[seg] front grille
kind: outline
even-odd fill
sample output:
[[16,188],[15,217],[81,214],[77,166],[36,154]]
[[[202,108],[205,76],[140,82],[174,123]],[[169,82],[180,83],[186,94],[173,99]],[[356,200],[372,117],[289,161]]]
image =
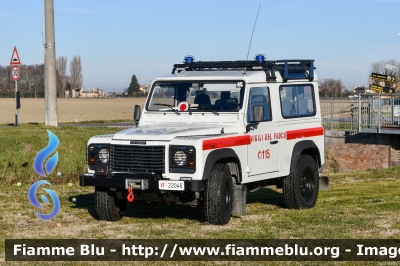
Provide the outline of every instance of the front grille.
[[165,146],[150,146],[128,145],[110,145],[110,165],[111,171],[118,172],[118,171],[127,172],[144,172],[165,173]]

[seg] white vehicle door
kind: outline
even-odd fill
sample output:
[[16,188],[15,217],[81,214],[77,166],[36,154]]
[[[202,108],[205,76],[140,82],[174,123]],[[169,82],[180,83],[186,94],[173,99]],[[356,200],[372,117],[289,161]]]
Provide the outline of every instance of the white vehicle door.
[[[267,85],[257,85],[257,87],[250,87],[247,108],[247,122],[250,123],[254,122],[253,117],[253,106],[260,105],[264,107],[264,121],[260,122],[257,126],[253,126],[248,133],[251,139],[251,143],[248,147],[248,175],[253,176],[271,172],[279,171],[279,141],[274,139],[275,124],[272,121],[272,113],[269,89]],[[280,104],[278,102],[274,104]]]

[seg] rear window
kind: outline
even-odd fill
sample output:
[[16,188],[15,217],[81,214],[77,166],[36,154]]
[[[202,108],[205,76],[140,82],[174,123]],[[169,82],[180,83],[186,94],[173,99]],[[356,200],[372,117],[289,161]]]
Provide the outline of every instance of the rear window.
[[315,98],[312,85],[287,85],[283,86],[280,86],[280,92],[281,110],[283,118],[290,118],[311,116],[315,116]]

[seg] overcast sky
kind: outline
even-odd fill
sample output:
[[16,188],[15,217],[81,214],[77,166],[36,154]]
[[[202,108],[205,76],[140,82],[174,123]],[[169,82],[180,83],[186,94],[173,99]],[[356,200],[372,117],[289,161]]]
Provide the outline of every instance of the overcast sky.
[[[394,59],[400,62],[400,0],[286,0],[282,1],[252,0],[229,1],[207,0],[122,0],[106,1],[70,0],[66,1],[54,0],[56,47],[56,56],[67,56],[68,65],[75,54],[81,57],[83,77],[83,85],[86,89],[96,87],[111,91],[120,92],[129,85],[132,75],[135,74],[140,84],[144,84],[157,77],[170,74],[174,63],[180,63],[185,55],[194,55],[197,61],[242,60],[246,58],[254,23],[260,2],[261,7],[251,46],[249,58],[253,59],[255,54],[263,52],[269,60],[286,59],[315,59],[316,72],[320,80],[329,78],[340,79],[348,89],[361,85],[368,86],[368,77],[372,63],[383,60]],[[44,17],[42,0],[22,0],[18,1],[2,1],[0,11],[1,29],[0,54],[0,65],[8,65],[15,45],[23,64],[40,64],[44,62],[44,53],[42,33]]]

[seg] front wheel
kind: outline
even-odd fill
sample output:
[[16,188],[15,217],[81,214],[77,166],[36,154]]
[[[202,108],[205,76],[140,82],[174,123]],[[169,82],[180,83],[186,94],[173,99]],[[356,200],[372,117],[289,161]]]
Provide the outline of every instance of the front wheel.
[[122,219],[125,210],[126,202],[124,199],[118,199],[115,192],[108,191],[108,189],[97,187],[95,189],[95,211],[98,219],[100,220],[113,221],[117,221]]
[[288,208],[295,209],[307,208],[311,208],[315,206],[318,195],[319,187],[319,181],[318,168],[315,160],[311,156],[307,155],[301,155],[299,159],[297,164],[296,171],[292,174],[284,178],[283,183],[283,192],[286,204],[287,204]]
[[204,203],[205,219],[207,223],[218,225],[223,225],[229,223],[231,217],[232,211],[232,196],[233,192],[231,172],[229,166],[221,163],[216,163],[213,167],[210,175],[208,179],[205,184],[204,197]]

